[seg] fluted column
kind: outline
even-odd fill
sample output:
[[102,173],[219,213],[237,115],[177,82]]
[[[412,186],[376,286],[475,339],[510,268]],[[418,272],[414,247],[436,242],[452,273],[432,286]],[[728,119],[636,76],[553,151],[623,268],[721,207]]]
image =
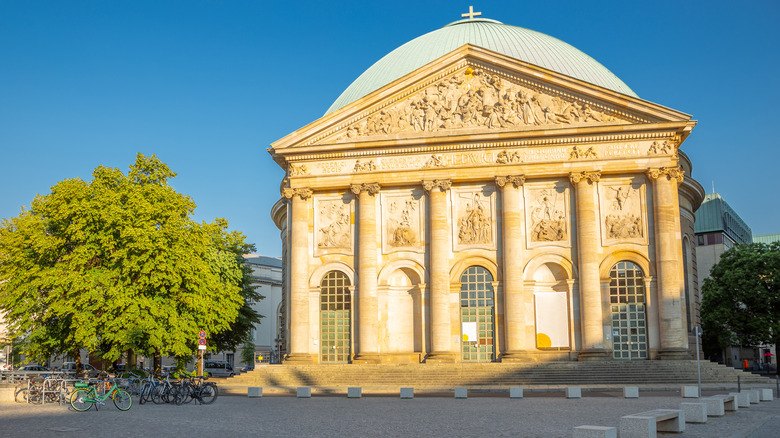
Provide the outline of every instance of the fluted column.
[[377,285],[377,232],[375,195],[379,192],[380,186],[376,183],[369,184],[356,184],[351,186],[352,192],[358,196],[358,247],[357,278],[358,332],[357,353],[353,363],[376,363],[380,362],[378,344],[378,318]]
[[648,175],[653,182],[654,220],[655,228],[655,246],[657,277],[660,349],[659,354],[661,358],[675,359],[686,358],[688,354],[687,335],[683,326],[683,309],[682,305],[684,289],[683,278],[680,272],[682,264],[682,248],[679,212],[678,184],[684,180],[684,172],[678,166],[648,170]]
[[431,238],[430,247],[430,312],[431,350],[427,357],[426,362],[453,362],[456,354],[451,350],[452,340],[449,298],[450,291],[449,278],[450,227],[447,220],[447,192],[451,186],[451,180],[423,181],[423,186],[429,196],[430,220],[430,234]]
[[580,298],[582,346],[579,356],[581,360],[603,359],[607,357],[607,351],[604,344],[602,301],[599,273],[599,267],[600,259],[599,254],[597,206],[595,187],[600,178],[600,172],[574,172],[570,174],[571,183],[575,186],[576,198],[576,211],[578,259],[578,282]]
[[285,361],[296,362],[314,362],[316,356],[309,353],[310,332],[308,276],[309,256],[309,204],[308,200],[312,195],[312,190],[307,188],[286,188],[281,192],[284,197],[291,200],[291,236],[290,261],[291,265],[290,284],[290,350]]
[[523,290],[523,252],[524,229],[522,189],[526,176],[519,176],[502,176],[496,178],[496,185],[502,190],[502,234],[503,256],[503,281],[505,336],[506,348],[501,357],[502,361],[522,360],[524,353],[532,352],[535,348],[533,333],[533,315],[524,315],[522,310],[528,302],[532,300],[532,295]]

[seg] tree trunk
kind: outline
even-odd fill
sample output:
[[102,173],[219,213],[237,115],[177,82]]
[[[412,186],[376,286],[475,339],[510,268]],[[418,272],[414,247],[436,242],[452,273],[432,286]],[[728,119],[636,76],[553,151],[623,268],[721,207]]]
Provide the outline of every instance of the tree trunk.
[[161,374],[161,357],[160,350],[158,349],[154,351],[153,362],[153,372],[156,374]]
[[134,350],[132,349],[128,349],[126,353],[126,370],[129,371],[135,371],[137,367],[137,356]]
[[83,366],[81,360],[80,352],[80,348],[75,348],[73,354],[74,354],[75,370],[77,376],[82,376],[83,374]]

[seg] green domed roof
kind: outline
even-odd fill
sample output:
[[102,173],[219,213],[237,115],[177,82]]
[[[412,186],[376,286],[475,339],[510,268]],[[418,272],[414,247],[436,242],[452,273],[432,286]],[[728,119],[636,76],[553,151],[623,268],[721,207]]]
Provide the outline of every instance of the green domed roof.
[[528,29],[504,24],[494,20],[477,18],[457,21],[414,39],[394,50],[379,60],[356,79],[331,106],[326,113],[330,113],[378,89],[448,53],[466,44],[474,45],[615,91],[632,96],[638,97],[630,88],[611,72],[595,60],[572,46],[553,37]]

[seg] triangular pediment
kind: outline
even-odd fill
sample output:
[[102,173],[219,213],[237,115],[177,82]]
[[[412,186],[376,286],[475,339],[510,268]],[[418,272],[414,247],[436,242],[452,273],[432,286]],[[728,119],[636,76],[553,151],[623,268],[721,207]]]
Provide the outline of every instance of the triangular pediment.
[[564,129],[574,129],[689,121],[690,116],[667,108],[610,90],[477,47],[466,45],[320,119],[273,144],[273,149],[279,153],[281,149],[326,145],[330,147],[368,145],[391,141],[408,142],[417,139],[433,140],[466,135],[470,137],[519,134]]

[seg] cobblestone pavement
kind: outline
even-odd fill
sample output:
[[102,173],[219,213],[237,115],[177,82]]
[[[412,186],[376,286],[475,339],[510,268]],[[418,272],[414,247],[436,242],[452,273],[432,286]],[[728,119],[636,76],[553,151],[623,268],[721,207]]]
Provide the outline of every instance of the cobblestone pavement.
[[[326,396],[305,399],[277,396],[254,399],[237,396],[222,396],[209,406],[192,405],[176,406],[134,403],[130,411],[120,412],[111,403],[98,411],[76,412],[63,405],[31,405],[8,403],[0,404],[0,436],[19,438],[29,437],[156,436],[167,433],[176,436],[321,436],[325,437],[380,436],[431,436],[464,437],[468,436],[571,437],[575,426],[583,425],[618,426],[621,416],[658,408],[678,408],[681,401],[693,401],[672,393],[641,394],[640,399],[625,399],[619,393],[584,393],[582,399],[565,399],[562,394],[527,394],[525,399],[509,399],[507,395],[471,396],[466,400],[447,397],[418,397],[407,401],[396,397],[371,396],[360,399]],[[685,433],[658,436],[774,438],[780,436],[780,400],[759,403],[719,418],[710,418],[706,424],[687,424]]]

